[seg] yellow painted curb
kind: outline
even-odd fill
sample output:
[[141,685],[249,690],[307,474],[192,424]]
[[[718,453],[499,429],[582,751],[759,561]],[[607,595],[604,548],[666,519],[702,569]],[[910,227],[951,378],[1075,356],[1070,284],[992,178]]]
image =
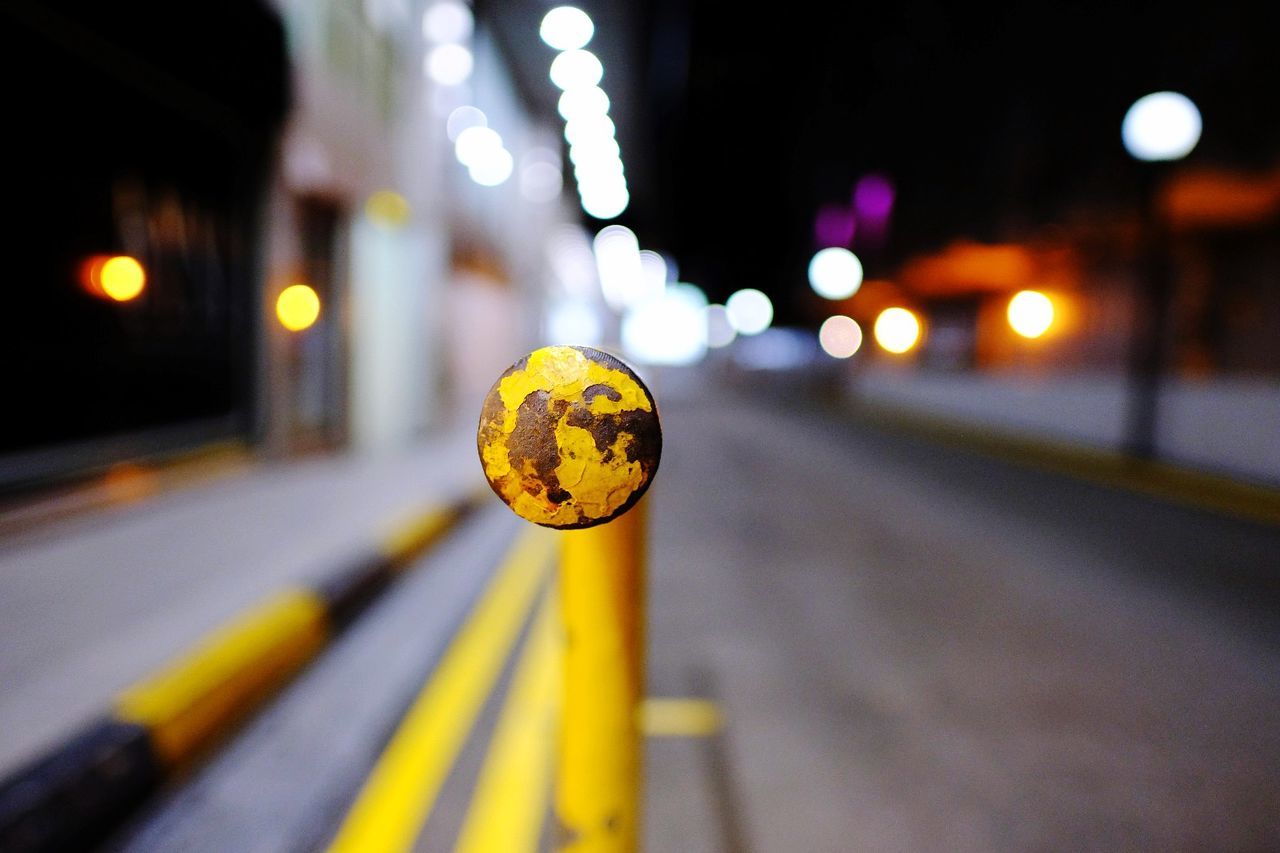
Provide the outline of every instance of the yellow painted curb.
[[318,594],[301,588],[278,594],[207,636],[187,653],[177,658],[155,675],[121,692],[115,700],[116,719],[147,726],[160,761],[171,767],[182,764],[194,756],[219,733],[311,659],[326,641],[325,603]]

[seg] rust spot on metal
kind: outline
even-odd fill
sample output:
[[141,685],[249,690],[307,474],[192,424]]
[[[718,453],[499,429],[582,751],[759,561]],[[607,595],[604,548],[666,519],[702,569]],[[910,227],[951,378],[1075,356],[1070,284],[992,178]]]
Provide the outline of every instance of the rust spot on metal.
[[604,384],[595,384],[586,388],[583,393],[583,399],[585,403],[589,405],[597,396],[604,396],[608,399],[616,402],[621,400],[621,395],[619,391]]

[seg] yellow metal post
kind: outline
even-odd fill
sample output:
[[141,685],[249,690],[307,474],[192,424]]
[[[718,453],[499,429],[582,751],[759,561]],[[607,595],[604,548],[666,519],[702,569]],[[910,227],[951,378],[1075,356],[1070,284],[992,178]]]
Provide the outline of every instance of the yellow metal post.
[[663,438],[653,395],[630,367],[607,353],[587,347],[549,345],[520,358],[500,376],[483,402],[476,446],[490,487],[520,518],[563,531],[560,594],[565,635],[562,727],[555,798],[557,848],[566,853],[631,853],[638,848],[641,769],[639,710],[643,686],[644,511],[639,503],[658,467]]
[[568,853],[630,853],[638,848],[642,760],[637,711],[643,694],[645,506],[643,502],[606,525],[563,533],[560,589],[565,632],[563,724],[556,788],[557,848]]

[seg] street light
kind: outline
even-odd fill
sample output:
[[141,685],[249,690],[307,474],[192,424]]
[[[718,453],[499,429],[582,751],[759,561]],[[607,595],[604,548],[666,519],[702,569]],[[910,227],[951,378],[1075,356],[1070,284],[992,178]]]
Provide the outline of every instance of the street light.
[[1172,280],[1167,228],[1159,209],[1159,188],[1167,174],[1168,165],[1187,156],[1198,143],[1203,125],[1199,111],[1190,99],[1179,93],[1166,91],[1149,94],[1137,100],[1128,110],[1121,125],[1122,140],[1129,155],[1148,164],[1141,169],[1142,203],[1142,255],[1133,309],[1133,327],[1128,371],[1130,391],[1126,450],[1137,459],[1149,459],[1154,456],[1157,412],[1172,297]]
[[1023,290],[1014,295],[1007,306],[1007,319],[1012,329],[1020,336],[1030,339],[1040,338],[1050,327],[1054,319],[1054,308],[1052,300],[1044,294],[1033,290]]
[[321,307],[319,298],[315,290],[308,285],[299,283],[288,286],[278,295],[276,303],[276,313],[281,325],[291,332],[302,331],[312,326],[319,316]]
[[841,300],[853,296],[861,286],[863,279],[863,267],[856,255],[844,247],[830,247],[819,250],[813,257],[808,268],[808,277],[812,288],[818,295],[831,300]]
[[914,313],[902,307],[889,307],[879,314],[873,326],[873,334],[878,345],[886,351],[896,355],[904,354],[912,349],[919,340],[921,332],[920,321]]
[[1126,113],[1121,129],[1123,142],[1128,153],[1136,159],[1150,162],[1179,160],[1188,155],[1198,142],[1202,127],[1201,113],[1190,99],[1179,93],[1166,91],[1149,94],[1137,100]]
[[746,336],[755,335],[763,332],[771,325],[774,312],[772,302],[766,294],[754,288],[747,288],[736,291],[726,301],[725,306],[728,319],[737,334]]

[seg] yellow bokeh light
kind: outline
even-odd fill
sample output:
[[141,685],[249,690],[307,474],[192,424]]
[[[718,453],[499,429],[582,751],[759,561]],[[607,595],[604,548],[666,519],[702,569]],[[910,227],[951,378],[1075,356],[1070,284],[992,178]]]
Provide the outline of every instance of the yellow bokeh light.
[[310,286],[303,284],[294,284],[284,289],[276,300],[276,314],[281,324],[290,331],[300,331],[308,328],[314,324],[320,313],[320,301],[318,295]]
[[134,258],[127,256],[113,256],[102,263],[96,270],[96,283],[101,292],[115,301],[124,302],[135,298],[144,290],[146,279],[145,272],[141,264]]
[[381,190],[372,194],[366,202],[365,211],[370,220],[380,225],[390,227],[399,227],[408,221],[412,212],[411,206],[405,197],[391,190]]
[[1054,306],[1049,297],[1037,291],[1025,290],[1019,292],[1010,300],[1007,311],[1008,322],[1015,332],[1023,337],[1033,339],[1042,336],[1052,324],[1054,319]]
[[891,353],[900,354],[908,352],[916,345],[920,338],[921,326],[915,314],[905,308],[891,307],[880,313],[875,322],[873,331],[876,342],[883,349]]

